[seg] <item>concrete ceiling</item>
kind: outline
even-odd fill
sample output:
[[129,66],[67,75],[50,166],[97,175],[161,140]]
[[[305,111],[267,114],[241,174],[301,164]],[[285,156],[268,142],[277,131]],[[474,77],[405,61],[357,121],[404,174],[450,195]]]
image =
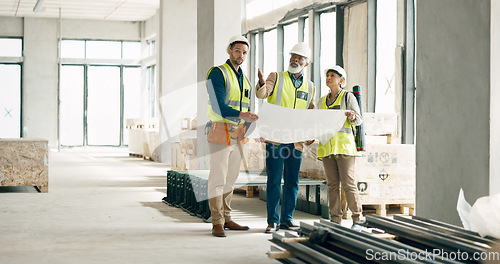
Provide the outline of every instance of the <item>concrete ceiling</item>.
[[136,21],[143,21],[148,19],[154,15],[159,8],[160,0],[39,0],[42,3],[39,11],[35,13],[33,10],[37,0],[0,0],[0,16],[17,17],[34,17],[59,18],[59,9],[61,9],[61,17],[64,19],[84,19],[107,20]]

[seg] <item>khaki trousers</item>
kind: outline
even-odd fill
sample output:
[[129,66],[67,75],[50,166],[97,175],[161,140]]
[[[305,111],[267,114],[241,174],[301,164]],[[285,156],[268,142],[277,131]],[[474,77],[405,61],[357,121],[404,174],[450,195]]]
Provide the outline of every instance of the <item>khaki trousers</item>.
[[230,146],[224,145],[209,143],[210,155],[210,170],[208,184],[209,207],[211,212],[212,222],[213,225],[222,224],[231,221],[231,206],[230,206],[232,198],[234,186],[240,171],[241,153],[238,144],[228,145]]
[[348,208],[351,210],[353,221],[359,221],[362,214],[362,206],[354,177],[355,160],[356,156],[336,155],[331,155],[322,159],[326,175],[329,202],[330,216],[332,221],[339,223],[341,222],[342,215],[340,183],[345,193]]

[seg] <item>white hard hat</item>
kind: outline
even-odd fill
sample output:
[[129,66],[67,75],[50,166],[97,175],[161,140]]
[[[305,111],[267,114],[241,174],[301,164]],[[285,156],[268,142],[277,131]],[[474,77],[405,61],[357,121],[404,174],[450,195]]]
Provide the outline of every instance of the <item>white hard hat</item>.
[[310,59],[311,57],[311,51],[308,45],[304,42],[300,42],[293,46],[293,47],[290,51],[290,55],[292,54],[296,54],[307,58]]
[[250,44],[247,38],[241,35],[235,35],[231,37],[228,44],[227,50],[229,50],[231,46],[234,42],[241,42],[246,43],[249,48],[250,46]]
[[327,75],[328,71],[332,70],[336,72],[342,79],[343,77],[343,82],[342,80],[341,85],[342,88],[346,86],[346,80],[347,78],[345,70],[340,66],[339,65],[335,65],[335,66],[327,68],[324,71],[325,75]]

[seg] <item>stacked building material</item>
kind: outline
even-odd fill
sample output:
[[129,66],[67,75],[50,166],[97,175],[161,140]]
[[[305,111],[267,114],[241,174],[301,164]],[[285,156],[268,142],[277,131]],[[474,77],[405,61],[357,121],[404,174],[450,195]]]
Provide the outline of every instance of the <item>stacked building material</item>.
[[350,229],[329,221],[322,220],[311,225],[301,222],[299,231],[300,237],[291,233],[280,234],[274,233],[271,242],[277,245],[272,246],[268,256],[283,263],[479,263],[483,261],[492,261],[497,264],[500,260],[500,252],[495,252],[493,248],[498,248],[499,240],[489,237],[481,237],[476,233],[451,225],[437,221],[414,216],[413,218],[399,217],[392,219],[386,218],[375,215],[367,215],[366,222],[361,225],[354,225],[359,228]]
[[[191,214],[200,217],[206,221],[210,221],[210,213],[208,205],[208,184],[209,170],[172,171],[171,169],[167,174],[167,187],[166,196],[162,200],[165,204],[181,208]],[[326,200],[326,190],[325,181],[307,178],[299,178],[299,187],[306,186],[305,189],[314,189],[308,197],[304,197],[304,201],[301,200],[301,206],[296,209],[319,215],[321,214],[320,193],[319,189],[323,189],[323,199]],[[259,195],[266,192],[267,175],[263,171],[241,171],[234,186],[259,186]]]
[[210,216],[210,212],[208,204],[208,196],[207,192],[208,188],[208,180],[194,175],[190,175],[185,172],[179,172],[170,170],[167,174],[167,189],[166,196],[161,200],[166,204],[180,208],[192,215],[202,218],[205,221],[209,221]]
[[48,193],[49,179],[49,150],[48,141],[44,139],[39,139],[15,138],[13,139],[0,139],[0,186],[34,186],[41,192]]

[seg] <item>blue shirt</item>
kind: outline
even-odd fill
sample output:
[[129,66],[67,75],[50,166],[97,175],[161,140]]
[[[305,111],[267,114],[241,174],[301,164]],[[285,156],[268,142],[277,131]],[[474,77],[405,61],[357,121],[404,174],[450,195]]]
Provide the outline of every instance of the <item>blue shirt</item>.
[[[208,78],[212,83],[215,95],[216,98],[210,97],[210,102],[212,106],[219,105],[219,110],[217,107],[213,107],[214,112],[226,119],[237,122],[240,121],[238,117],[241,112],[229,106],[225,103],[226,93],[226,89],[224,77],[222,71],[217,67],[210,72]],[[243,89],[243,82],[244,76],[241,67],[236,71],[231,63],[229,59],[225,62],[229,65],[236,75],[237,79],[238,79],[240,91],[244,90]]]
[[303,82],[303,74],[301,74],[299,78],[296,79],[294,74],[293,74],[289,72],[288,72],[291,79],[293,83],[295,88],[297,89],[297,88],[301,87],[301,86]]

